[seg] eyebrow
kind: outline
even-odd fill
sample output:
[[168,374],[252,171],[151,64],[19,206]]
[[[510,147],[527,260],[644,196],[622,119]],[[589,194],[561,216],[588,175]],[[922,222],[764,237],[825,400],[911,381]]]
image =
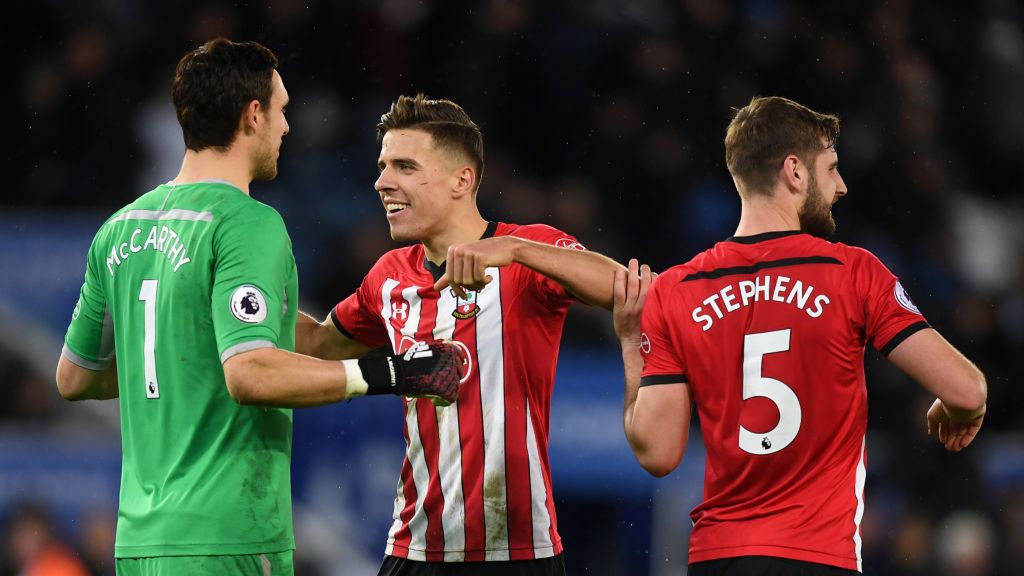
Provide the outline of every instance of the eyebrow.
[[[390,159],[391,164],[408,164],[414,167],[419,168],[422,166],[417,161],[411,158],[403,157],[398,157]],[[379,159],[377,163],[378,168],[383,168],[386,164],[383,160]]]

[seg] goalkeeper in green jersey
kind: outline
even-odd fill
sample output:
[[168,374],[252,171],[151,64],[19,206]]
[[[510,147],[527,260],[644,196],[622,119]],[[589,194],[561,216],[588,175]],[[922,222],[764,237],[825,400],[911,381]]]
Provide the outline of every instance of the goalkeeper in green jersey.
[[67,334],[55,377],[61,395],[70,400],[120,398],[123,460],[115,554],[118,575],[292,574],[293,536],[289,482],[293,407],[315,406],[366,394],[387,393],[434,398],[437,403],[454,401],[463,364],[455,347],[435,341],[402,356],[376,355],[341,362],[316,359],[294,353],[298,307],[297,273],[290,240],[279,213],[249,196],[250,182],[275,178],[281,142],[290,129],[284,113],[289,100],[273,52],[259,44],[218,38],[186,54],[177,65],[172,95],[187,150],[178,176],[114,213],[99,229],[88,252],[85,280]]

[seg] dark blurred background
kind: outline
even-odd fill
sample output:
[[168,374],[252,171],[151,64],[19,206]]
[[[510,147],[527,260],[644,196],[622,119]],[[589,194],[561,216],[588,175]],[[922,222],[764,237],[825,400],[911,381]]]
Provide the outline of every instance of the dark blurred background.
[[[1024,256],[1024,211],[1019,174],[1024,157],[1024,6],[1012,0],[953,1],[595,0],[445,2],[434,0],[212,2],[107,0],[41,1],[19,5],[20,17],[8,16],[0,42],[11,58],[0,100],[10,114],[0,201],[0,575],[112,574],[112,543],[120,462],[116,403],[63,403],[51,378],[84,269],[84,256],[93,234],[109,213],[177,174],[184,148],[168,93],[179,56],[216,35],[262,42],[277,52],[291,102],[278,179],[253,185],[253,196],[279,209],[288,224],[298,259],[303,309],[320,317],[355,288],[376,259],[393,246],[375,191],[375,123],[397,95],[421,92],[458,101],[485,131],[488,163],[479,198],[484,216],[496,220],[553,224],[620,262],[635,256],[662,271],[733,233],[740,205],[723,160],[722,138],[732,110],[756,95],[783,95],[843,119],[839,166],[851,193],[836,207],[837,241],[868,247],[895,272],[932,324],[988,374],[990,411],[978,442],[963,454],[948,454],[924,435],[929,397],[873,352],[868,353],[870,416],[867,509],[862,526],[865,574],[963,576],[1024,573]],[[570,575],[685,574],[689,511],[702,491],[703,447],[696,436],[680,470],[664,480],[650,479],[634,462],[621,432],[621,362],[608,314],[576,305],[566,328],[552,413],[554,485]],[[402,451],[400,409],[391,401],[370,399],[295,413],[295,483],[298,575],[374,575],[382,553]]]

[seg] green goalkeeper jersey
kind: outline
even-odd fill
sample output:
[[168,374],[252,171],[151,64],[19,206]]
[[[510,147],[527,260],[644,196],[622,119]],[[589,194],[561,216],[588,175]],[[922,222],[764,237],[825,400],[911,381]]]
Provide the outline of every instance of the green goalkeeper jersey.
[[101,370],[115,357],[119,390],[123,456],[115,556],[120,558],[189,555],[232,555],[283,551],[294,548],[290,492],[292,410],[239,405],[228,395],[221,363],[234,355],[266,346],[293,351],[298,306],[296,269],[290,239],[279,213],[226,182],[207,182],[160,186],[114,214],[97,232],[89,251],[84,283],[67,332],[63,354],[71,361],[88,369]]

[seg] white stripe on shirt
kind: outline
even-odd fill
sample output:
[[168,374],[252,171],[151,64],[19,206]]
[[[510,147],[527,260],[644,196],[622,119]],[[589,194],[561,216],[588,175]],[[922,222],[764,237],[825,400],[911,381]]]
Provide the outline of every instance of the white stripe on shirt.
[[485,270],[493,279],[477,296],[478,306],[487,312],[478,315],[476,323],[477,341],[477,353],[480,375],[484,454],[483,503],[486,554],[485,561],[509,560],[508,515],[505,442],[505,390],[503,356],[503,311],[501,305],[501,273],[499,268],[492,267]]
[[554,548],[550,536],[551,519],[546,505],[548,496],[546,491],[535,431],[533,427],[531,408],[527,397],[526,406],[526,442],[529,464],[531,493],[533,546],[537,559],[554,554]]
[[853,538],[857,563],[857,571],[862,573],[862,557],[861,553],[862,541],[860,533],[860,527],[864,512],[865,507],[864,496],[864,490],[866,479],[866,468],[865,464],[866,454],[866,438],[862,438],[862,445],[860,457],[857,464],[856,473],[855,495],[857,502],[857,506],[854,520],[855,524],[855,530]]
[[[465,506],[463,488],[461,453],[461,442],[458,406],[457,402],[449,406],[435,409],[439,435],[439,467],[441,487],[444,503],[442,514],[442,523],[444,534],[444,561],[449,562],[465,561]],[[455,328],[455,319],[452,315],[458,302],[449,289],[441,290],[437,305],[437,312],[433,337],[439,340],[452,340]]]

